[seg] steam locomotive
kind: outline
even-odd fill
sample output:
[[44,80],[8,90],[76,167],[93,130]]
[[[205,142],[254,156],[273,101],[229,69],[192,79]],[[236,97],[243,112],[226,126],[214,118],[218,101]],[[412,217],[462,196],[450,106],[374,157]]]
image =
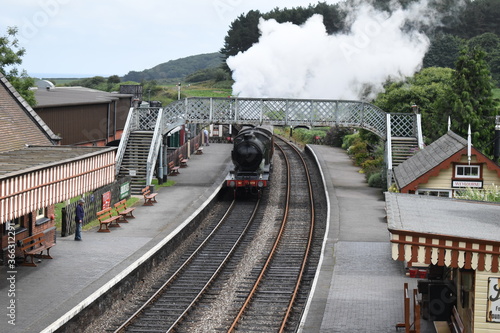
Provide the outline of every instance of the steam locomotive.
[[253,193],[259,193],[264,188],[268,186],[270,174],[272,156],[274,149],[272,128],[268,127],[247,127],[239,131],[233,142],[233,148],[231,156],[234,167],[230,172],[226,179],[226,187],[234,189],[236,196],[236,191],[241,190]]

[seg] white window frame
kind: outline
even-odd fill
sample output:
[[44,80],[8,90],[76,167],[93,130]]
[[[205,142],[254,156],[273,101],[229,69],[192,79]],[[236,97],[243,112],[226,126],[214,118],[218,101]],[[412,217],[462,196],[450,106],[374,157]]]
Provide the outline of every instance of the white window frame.
[[[456,166],[455,164],[455,169],[454,178],[461,179],[480,179],[481,177],[481,167],[482,166],[478,165],[457,164]],[[459,168],[467,168],[476,169],[477,171],[477,175],[459,175],[458,172]]]
[[36,213],[37,214],[35,220],[38,220],[46,217],[46,210],[45,208],[41,208],[37,210]]
[[436,197],[445,197],[447,196],[439,195],[442,194],[447,193],[448,196],[447,197],[452,198],[452,190],[442,189],[432,189],[426,188],[428,189],[418,189],[416,192],[416,194],[421,195],[426,195],[430,196],[429,192],[436,192],[439,194],[435,196]]

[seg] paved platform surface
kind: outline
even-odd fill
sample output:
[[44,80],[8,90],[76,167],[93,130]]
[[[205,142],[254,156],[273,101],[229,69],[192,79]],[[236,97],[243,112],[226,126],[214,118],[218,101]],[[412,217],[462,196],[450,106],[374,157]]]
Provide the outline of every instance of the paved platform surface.
[[[229,170],[232,145],[224,144],[212,144],[204,149],[204,154],[191,156],[188,168],[182,169],[180,176],[172,177],[177,183],[174,187],[159,189],[158,202],[154,207],[136,206],[135,219],[110,233],[97,233],[95,229],[83,232],[83,242],[74,242],[73,236],[57,238],[57,246],[52,249],[53,260],[43,260],[38,267],[17,267],[15,289],[16,295],[16,326],[9,325],[6,308],[9,285],[3,269],[0,284],[0,307],[4,309],[0,321],[0,332],[31,332],[50,331],[54,322],[82,306],[85,302],[101,292],[118,275],[129,269],[131,263],[137,262],[184,225],[217,190]],[[416,280],[405,277],[401,263],[393,261],[390,256],[389,236],[385,220],[385,205],[380,190],[367,187],[363,174],[358,173],[343,150],[314,144],[312,148],[317,155],[324,173],[330,200],[330,226],[325,248],[321,270],[312,301],[301,332],[371,332],[375,333],[396,332],[395,325],[403,320],[402,291],[404,282],[409,282],[411,286],[416,284]]]
[[[391,259],[391,252],[385,215],[385,203],[383,194],[380,189],[368,187],[364,175],[358,172],[359,168],[355,167],[344,150],[320,145],[310,145],[320,163],[327,188],[330,205],[330,217],[328,234],[325,245],[319,277],[301,331],[308,333],[360,332],[377,333],[396,332],[395,324],[403,322],[403,293],[404,283],[408,281],[410,289],[416,288],[417,279],[406,277],[402,263]],[[433,328],[426,321],[422,321],[422,333],[434,332]]]
[[212,144],[204,147],[204,153],[200,155],[192,155],[187,168],[180,169],[180,175],[168,178],[177,182],[174,186],[158,189],[157,202],[154,206],[142,206],[142,198],[133,214],[137,217],[119,228],[113,228],[110,233],[97,233],[97,228],[82,232],[83,242],[74,241],[74,235],[66,237],[57,237],[57,245],[51,249],[52,260],[45,259],[35,267],[18,266],[15,274],[16,326],[9,325],[7,313],[9,285],[5,269],[1,269],[0,292],[0,332],[40,332],[71,311],[76,311],[92,294],[101,292],[103,287],[158,244],[171,236],[192,215],[215,193],[229,171],[231,164],[230,155],[232,144]]

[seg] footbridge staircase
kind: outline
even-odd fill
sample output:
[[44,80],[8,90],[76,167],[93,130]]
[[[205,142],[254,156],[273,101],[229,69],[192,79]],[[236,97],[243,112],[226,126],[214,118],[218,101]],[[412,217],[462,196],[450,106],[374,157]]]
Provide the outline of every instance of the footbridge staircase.
[[387,113],[372,104],[360,101],[338,100],[322,100],[257,98],[187,98],[172,103],[162,108],[139,107],[130,109],[117,153],[116,164],[116,174],[132,176],[132,184],[151,184],[156,168],[164,168],[163,163],[156,163],[164,160],[163,155],[165,150],[163,137],[178,126],[190,123],[203,125],[214,124],[267,125],[301,127],[338,126],[364,128],[376,134],[385,141],[388,186],[392,179],[392,168],[423,146],[420,113]]

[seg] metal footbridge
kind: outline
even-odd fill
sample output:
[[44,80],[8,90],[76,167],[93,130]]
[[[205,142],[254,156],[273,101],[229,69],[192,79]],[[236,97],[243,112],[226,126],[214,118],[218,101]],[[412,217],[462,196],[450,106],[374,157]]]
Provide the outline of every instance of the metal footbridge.
[[147,159],[137,163],[143,163],[146,170],[146,183],[150,184],[153,177],[154,167],[162,148],[163,136],[177,127],[188,123],[208,125],[215,124],[264,125],[299,127],[315,127],[334,126],[364,128],[374,133],[386,141],[386,163],[388,167],[388,179],[392,178],[393,156],[393,141],[400,138],[414,140],[419,148],[423,148],[420,114],[410,113],[387,113],[372,104],[360,101],[339,100],[283,99],[265,98],[188,98],[174,102],[162,108],[131,108],[128,117],[117,154],[116,167],[117,175],[122,165],[123,160],[132,132],[145,131],[152,133]]

